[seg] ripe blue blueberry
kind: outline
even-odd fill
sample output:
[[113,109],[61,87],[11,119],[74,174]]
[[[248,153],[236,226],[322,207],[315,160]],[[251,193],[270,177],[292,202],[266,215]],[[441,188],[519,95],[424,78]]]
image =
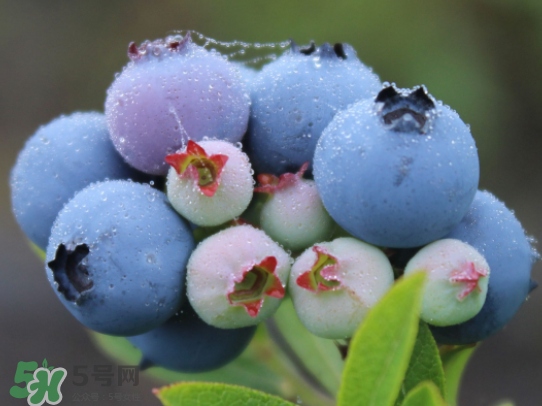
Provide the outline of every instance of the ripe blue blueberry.
[[377,93],[380,88],[379,78],[357,58],[355,50],[349,44],[337,44],[333,46],[326,43],[317,48],[313,44],[308,48],[300,48],[293,43],[291,49],[274,61],[265,66],[253,82],[251,90],[252,106],[248,132],[245,139],[247,152],[256,172],[278,175],[288,172],[294,173],[306,162],[310,162],[309,175],[312,171],[312,162],[315,146],[322,132],[338,111],[346,108],[349,104]]
[[20,226],[30,240],[42,249],[46,248],[54,220],[63,206],[78,191],[92,183],[106,179],[136,179],[142,175],[124,162],[111,143],[104,115],[96,112],[74,113],[74,114],[57,118],[48,124],[39,128],[37,132],[27,141],[12,171],[10,180],[13,211]]
[[236,143],[241,140],[247,128],[250,101],[238,69],[216,52],[210,52],[192,42],[188,33],[185,37],[175,36],[152,42],[145,42],[138,48],[133,42],[129,47],[128,54],[131,60],[109,88],[105,108],[109,128],[114,145],[128,163],[146,173],[165,175],[170,167],[164,161],[166,156],[175,152],[185,146],[188,140],[200,141],[205,137],[223,139]]
[[383,89],[375,99],[364,100],[337,114],[320,139],[314,157],[315,180],[325,207],[336,222],[355,237],[379,246],[405,248],[421,246],[443,237],[459,223],[469,208],[477,189],[479,178],[479,162],[476,147],[468,126],[460,118],[456,112],[436,101],[421,87],[408,92],[391,86]]
[[141,334],[157,327],[179,311],[184,291],[185,266],[194,247],[193,237],[188,224],[178,216],[168,203],[165,195],[147,185],[124,181],[108,181],[90,185],[69,201],[59,214],[53,228],[47,251],[46,268],[48,279],[56,294],[69,311],[86,327],[105,334],[124,336]]
[[256,330],[255,326],[236,329],[221,329],[210,326],[200,319],[191,307],[187,303],[178,314],[159,327],[144,334],[127,338],[131,343],[142,351],[142,358],[139,365],[143,368],[155,366],[186,373],[204,372],[222,367],[232,361],[240,355],[250,342]]
[[478,250],[486,258],[491,270],[486,301],[481,311],[473,318],[464,323],[453,326],[432,328],[434,337],[439,343],[456,345],[473,343],[484,339],[494,334],[500,330],[511,320],[527,297],[531,287],[531,269],[533,264],[538,257],[521,225],[513,213],[501,202],[488,192],[478,192],[472,205],[464,219],[448,234],[447,238],[453,238],[466,242]]

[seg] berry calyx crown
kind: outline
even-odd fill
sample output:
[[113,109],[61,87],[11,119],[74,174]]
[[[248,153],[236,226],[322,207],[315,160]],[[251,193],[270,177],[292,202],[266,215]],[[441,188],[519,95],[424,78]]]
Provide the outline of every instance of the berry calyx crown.
[[322,291],[338,290],[341,286],[341,281],[338,272],[338,259],[329,253],[324,247],[318,246],[314,246],[312,249],[317,255],[316,261],[310,270],[306,271],[297,278],[296,283],[301,287],[315,293]]
[[154,41],[144,41],[139,47],[135,42],[131,42],[128,47],[128,57],[133,61],[137,61],[154,57],[161,57],[171,55],[174,53],[178,53],[187,47],[187,45],[192,42],[190,30],[183,36],[179,35],[169,36],[164,39],[158,39]]
[[466,297],[475,290],[482,291],[478,284],[481,277],[487,277],[489,274],[489,270],[484,268],[478,267],[471,261],[465,261],[461,268],[453,271],[449,279],[453,283],[464,283],[464,286],[457,296],[457,299],[461,301],[465,299]]
[[232,306],[243,306],[251,317],[256,317],[259,313],[264,301],[264,297],[269,296],[281,299],[285,296],[285,290],[280,280],[276,274],[277,260],[274,256],[268,256],[258,263],[245,267],[240,277],[233,281],[233,285],[227,295],[229,302]]
[[214,196],[220,184],[221,176],[223,170],[228,160],[228,156],[220,154],[208,155],[205,150],[194,141],[189,140],[185,152],[171,154],[165,157],[166,163],[173,167],[181,178],[187,176],[195,180],[197,185],[202,193],[209,197]]
[[394,85],[384,86],[375,99],[375,103],[380,104],[380,115],[385,125],[393,131],[402,132],[412,132],[425,133],[428,119],[428,111],[435,109],[435,100],[428,92],[424,85],[416,87],[411,90],[405,89],[399,89]]
[[268,174],[264,174],[258,175],[257,179],[261,186],[254,189],[255,192],[265,193],[272,194],[279,190],[289,187],[297,183],[301,179],[308,168],[310,162],[306,162],[301,166],[300,170],[296,173],[287,173],[283,174],[278,177],[274,175]]

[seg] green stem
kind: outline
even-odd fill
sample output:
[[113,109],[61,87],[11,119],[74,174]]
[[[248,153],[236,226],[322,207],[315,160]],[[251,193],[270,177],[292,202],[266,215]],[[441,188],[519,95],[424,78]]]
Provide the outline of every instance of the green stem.
[[[291,385],[291,388],[284,388],[284,397],[294,401],[295,402],[301,400],[303,405],[312,406],[335,406],[335,401],[322,386],[312,373],[310,373],[297,355],[289,345],[280,332],[274,320],[270,319],[266,322],[266,329],[269,337],[271,338],[270,345],[274,347],[272,350],[276,356],[272,357],[268,362],[268,366],[278,374],[284,377],[286,381]],[[289,392],[293,389],[292,393]]]

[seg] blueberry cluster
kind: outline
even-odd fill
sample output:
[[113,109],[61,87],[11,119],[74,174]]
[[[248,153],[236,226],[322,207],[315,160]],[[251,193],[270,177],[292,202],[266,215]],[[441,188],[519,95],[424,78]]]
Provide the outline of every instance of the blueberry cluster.
[[439,344],[462,344],[480,341],[499,331],[512,318],[533,287],[529,272],[537,256],[515,215],[490,193],[478,191],[479,159],[470,129],[453,109],[435,100],[422,85],[409,91],[381,82],[357,57],[354,49],[347,44],[298,46],[292,42],[290,48],[258,72],[195,43],[188,33],[128,47],[130,61],[108,89],[104,114],[93,112],[63,116],[40,128],[21,151],[11,175],[12,201],[15,217],[32,243],[46,251],[46,273],[60,301],[84,326],[104,334],[126,337],[143,352],[143,366],[156,365],[185,372],[197,372],[217,368],[237,357],[249,343],[258,324],[272,316],[288,294],[301,321],[312,334],[329,339],[350,338],[369,311],[402,275],[425,271],[428,275],[421,317],[430,325]]

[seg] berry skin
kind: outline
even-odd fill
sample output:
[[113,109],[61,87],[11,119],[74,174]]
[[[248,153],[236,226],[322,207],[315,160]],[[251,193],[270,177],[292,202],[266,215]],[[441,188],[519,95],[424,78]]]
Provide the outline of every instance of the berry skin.
[[205,137],[222,139],[234,142],[240,142],[247,128],[250,101],[238,69],[216,52],[210,52],[192,42],[188,33],[184,38],[177,36],[151,42],[145,42],[138,48],[133,42],[129,47],[128,54],[131,60],[109,88],[105,108],[109,128],[114,145],[128,163],[146,173],[165,175],[169,169],[163,158],[186,145],[188,138],[198,142]]
[[194,247],[193,237],[188,224],[178,216],[168,203],[165,195],[147,185],[123,181],[109,181],[93,184],[77,194],[63,209],[55,222],[47,251],[46,268],[48,279],[56,294],[69,311],[86,327],[104,334],[123,336],[141,334],[157,327],[166,321],[179,310],[183,294],[186,263]]
[[485,258],[473,247],[461,241],[453,239],[443,239],[432,243],[423,248],[409,261],[405,271],[405,275],[415,272],[426,272],[428,276],[422,306],[421,318],[429,324],[439,326],[446,326],[458,324],[467,321],[480,312],[486,300],[490,270]]
[[368,312],[392,286],[394,282],[394,275],[390,262],[380,249],[355,239],[346,237],[329,242],[319,243],[303,252],[294,263],[290,276],[289,289],[297,315],[308,330],[320,337],[332,339],[342,339],[351,337]]
[[301,49],[295,44],[285,53],[276,60],[265,66],[254,81],[251,90],[252,107],[245,147],[256,172],[278,175],[288,172],[296,172],[306,161],[310,162],[308,173],[312,174],[312,161],[316,144],[323,130],[332,119],[336,113],[355,101],[369,97],[378,92],[380,85],[378,77],[357,58],[355,50],[349,44],[336,44],[335,46],[325,43],[317,48],[312,44],[310,48]]
[[167,189],[168,198],[175,209],[188,220],[200,226],[214,226],[222,224],[242,214],[250,203],[253,193],[253,179],[251,166],[247,156],[240,149],[225,141],[210,140],[197,143],[189,141],[186,149],[181,152],[167,156],[166,160],[171,166],[168,174]]
[[258,71],[252,67],[249,66],[242,62],[232,62],[237,68],[241,77],[241,78],[245,84],[246,88],[246,89],[250,89],[252,85],[258,74]]
[[452,109],[437,102],[421,86],[412,91],[399,90],[391,86],[383,89],[375,99],[364,100],[339,113],[325,130],[318,144],[314,158],[315,180],[324,205],[333,219],[355,237],[375,245],[396,248],[409,248],[425,245],[443,237],[457,225],[466,213],[475,195],[479,179],[479,162],[476,147],[468,127]]
[[13,211],[20,226],[30,240],[42,249],[46,248],[55,218],[64,205],[78,191],[95,182],[107,179],[138,179],[142,175],[127,165],[118,154],[111,143],[103,114],[95,112],[85,112],[59,117],[39,129],[26,143],[24,148],[20,153],[11,174],[10,184]]
[[144,334],[127,338],[131,343],[142,351],[143,355],[139,365],[144,369],[153,366],[161,367],[184,373],[194,373],[203,372],[220,368],[237,358],[249,344],[256,330],[255,326],[238,329],[220,329],[210,326],[201,320],[189,305],[185,305],[178,314],[159,327]]
[[247,225],[240,225],[223,230],[200,243],[191,256],[187,268],[187,293],[190,303],[199,316],[207,323],[215,327],[229,329],[255,325],[273,315],[284,296],[291,264],[289,255],[262,231]]
[[465,218],[448,234],[447,238],[454,238],[468,243],[480,252],[486,258],[491,270],[486,301],[481,311],[472,319],[457,325],[446,327],[432,327],[433,335],[438,343],[457,345],[474,343],[485,339],[501,330],[512,318],[525,300],[532,286],[530,278],[532,266],[538,257],[537,252],[530,246],[530,241],[516,217],[504,204],[488,192],[479,191]]
[[326,211],[319,196],[314,181],[302,179],[304,173],[309,163],[305,163],[297,174],[289,173],[281,175],[279,179],[273,175],[259,175],[258,179],[261,185],[254,191],[270,194],[263,206],[260,215],[260,225],[266,233],[285,248],[294,251],[298,251],[311,246],[317,242],[329,240],[335,228],[335,223]]

